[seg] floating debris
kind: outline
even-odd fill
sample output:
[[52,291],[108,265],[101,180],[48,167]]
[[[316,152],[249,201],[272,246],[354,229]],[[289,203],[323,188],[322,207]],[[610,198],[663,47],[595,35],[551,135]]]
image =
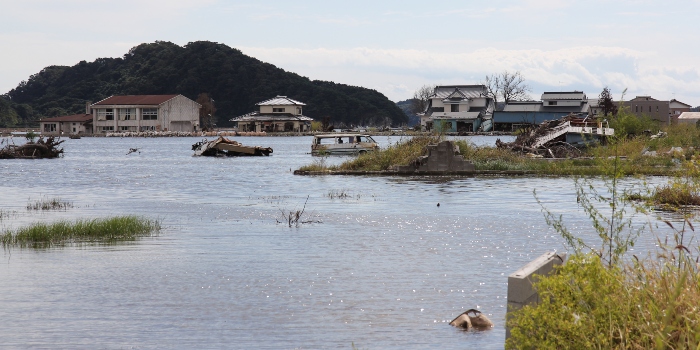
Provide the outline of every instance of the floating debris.
[[467,329],[472,328],[479,330],[483,330],[493,328],[494,324],[480,311],[475,309],[469,309],[457,317],[448,324],[455,327]]
[[219,138],[213,141],[208,141],[205,139],[192,145],[192,149],[195,153],[194,156],[268,156],[273,153],[273,149],[269,147],[251,146],[245,146],[235,140],[231,140],[221,136]]

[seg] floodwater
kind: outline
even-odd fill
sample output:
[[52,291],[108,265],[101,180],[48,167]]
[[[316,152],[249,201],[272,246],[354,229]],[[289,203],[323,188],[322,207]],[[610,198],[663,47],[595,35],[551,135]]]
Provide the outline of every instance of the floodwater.
[[[275,150],[271,157],[229,158],[192,157],[190,146],[200,138],[86,138],[64,142],[65,158],[48,160],[0,160],[0,229],[11,229],[35,222],[134,214],[162,220],[164,227],[159,236],[115,245],[92,245],[45,249],[11,249],[0,252],[0,341],[3,348],[162,349],[218,348],[263,349],[411,349],[504,348],[507,275],[547,251],[565,251],[563,240],[547,226],[533,193],[534,188],[545,207],[563,216],[571,230],[591,239],[595,235],[584,212],[577,206],[573,178],[499,177],[454,178],[424,177],[294,176],[291,171],[310,162],[341,162],[343,157],[316,158],[309,155],[311,137],[238,137],[243,144],[269,146]],[[447,325],[452,318],[469,308],[481,309],[496,325],[489,331],[460,331]],[[61,211],[30,211],[25,208],[31,201],[57,197],[74,205]],[[303,208],[302,225],[289,227],[284,215]],[[644,234],[635,249],[645,251],[652,249],[656,235]],[[495,137],[471,137],[472,143],[493,144]],[[382,145],[399,141],[400,137],[377,137]],[[127,155],[130,148],[140,151]]]

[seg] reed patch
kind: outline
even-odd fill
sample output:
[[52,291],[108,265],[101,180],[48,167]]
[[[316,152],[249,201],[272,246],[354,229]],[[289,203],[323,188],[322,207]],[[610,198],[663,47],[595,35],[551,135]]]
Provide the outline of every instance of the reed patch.
[[25,227],[14,230],[7,230],[0,235],[0,243],[5,249],[13,247],[32,247],[36,248],[58,246],[70,244],[99,243],[110,243],[122,241],[130,241],[142,237],[157,235],[161,229],[160,221],[137,216],[118,216],[117,217],[90,219],[81,219],[74,221],[59,221],[51,223],[35,223]]

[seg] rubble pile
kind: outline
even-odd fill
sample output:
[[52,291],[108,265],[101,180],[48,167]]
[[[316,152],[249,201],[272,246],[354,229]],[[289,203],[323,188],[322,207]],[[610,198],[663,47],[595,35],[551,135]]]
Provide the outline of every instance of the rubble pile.
[[560,127],[564,127],[569,122],[574,122],[581,121],[581,118],[574,116],[567,116],[557,120],[545,121],[536,127],[527,129],[517,137],[515,141],[508,143],[503,142],[498,138],[496,142],[496,147],[532,155],[537,157],[552,158],[571,158],[580,156],[582,152],[574,146],[565,142],[554,139],[537,146],[538,141]]
[[63,153],[63,149],[56,147],[66,140],[57,141],[54,137],[48,137],[45,141],[43,137],[40,137],[37,142],[29,142],[23,145],[19,146],[12,144],[8,144],[4,147],[0,149],[0,159],[27,159],[50,158],[55,158],[60,157]]

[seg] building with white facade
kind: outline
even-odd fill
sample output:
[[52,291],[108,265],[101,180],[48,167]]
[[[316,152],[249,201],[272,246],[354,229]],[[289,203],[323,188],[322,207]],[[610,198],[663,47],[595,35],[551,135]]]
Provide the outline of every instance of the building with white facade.
[[433,93],[429,98],[425,112],[420,114],[422,130],[435,130],[444,132],[470,132],[479,130],[483,123],[490,123],[494,109],[494,101],[487,96],[487,88],[483,85],[447,85],[436,87]]
[[303,109],[304,103],[292,99],[285,96],[277,96],[274,98],[257,103],[259,110],[231,119],[240,132],[307,132],[311,130],[311,124],[312,118],[303,115]]
[[171,95],[134,95],[112,96],[89,106],[92,112],[94,133],[156,131],[174,131],[193,132],[200,131],[199,123],[199,114],[200,104],[182,95],[175,94]]

